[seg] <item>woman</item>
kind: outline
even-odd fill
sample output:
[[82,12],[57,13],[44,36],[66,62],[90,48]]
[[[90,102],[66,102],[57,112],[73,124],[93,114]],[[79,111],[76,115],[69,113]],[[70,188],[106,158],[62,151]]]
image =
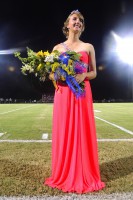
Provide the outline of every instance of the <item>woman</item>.
[[[77,10],[71,12],[64,24],[63,31],[66,37],[66,41],[55,46],[52,50],[57,50],[63,52],[70,50],[80,53],[81,55],[80,59],[86,68],[85,72],[81,74],[77,74],[75,78],[78,83],[85,82],[85,96],[78,98],[77,99],[73,93],[67,85],[60,82],[57,83],[59,90],[55,91],[54,101],[53,120],[52,143],[52,172],[51,176],[45,180],[45,184],[51,187],[60,189],[65,192],[72,192],[83,193],[95,191],[104,188],[105,184],[101,181],[98,160],[98,154],[96,132],[94,116],[93,109],[93,105],[92,94],[89,81],[97,76],[96,68],[95,51],[93,45],[84,42],[79,39],[85,27],[83,15]],[[51,74],[50,79],[54,79],[54,74]]]

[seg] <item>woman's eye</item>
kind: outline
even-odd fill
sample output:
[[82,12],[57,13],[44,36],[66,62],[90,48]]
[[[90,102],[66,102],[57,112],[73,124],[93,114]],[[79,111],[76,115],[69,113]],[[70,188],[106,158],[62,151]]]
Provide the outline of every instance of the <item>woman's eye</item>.
[[80,22],[83,23],[83,19],[80,18]]
[[73,17],[72,20],[75,21],[76,21],[78,18],[81,23],[83,23],[84,22],[82,18]]
[[73,18],[74,22],[77,18],[75,18],[77,17]]

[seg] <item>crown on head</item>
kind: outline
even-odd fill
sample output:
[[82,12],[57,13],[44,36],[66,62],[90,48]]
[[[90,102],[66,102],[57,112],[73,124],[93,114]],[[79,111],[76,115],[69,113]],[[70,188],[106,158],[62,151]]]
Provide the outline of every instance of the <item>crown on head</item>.
[[78,9],[76,10],[74,10],[69,14],[80,13]]

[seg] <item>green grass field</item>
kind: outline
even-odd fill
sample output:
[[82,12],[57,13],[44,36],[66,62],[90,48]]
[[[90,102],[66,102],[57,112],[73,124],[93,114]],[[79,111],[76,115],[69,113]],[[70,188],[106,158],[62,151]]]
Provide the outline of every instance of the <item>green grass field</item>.
[[[44,179],[50,175],[51,163],[51,143],[22,143],[0,142],[0,196],[2,196],[41,195],[45,194],[52,195],[58,195],[63,193],[56,189],[52,189],[43,185]],[[0,133],[4,133],[4,135],[0,137],[0,141],[7,140],[42,140],[42,133],[49,133],[49,139],[51,139],[52,121],[52,114],[53,104],[0,104]],[[99,160],[102,180],[106,182],[106,188],[98,193],[104,193],[125,192],[129,192],[133,191],[133,141],[126,140],[128,141],[118,141],[98,142]],[[97,139],[133,139],[133,135],[127,132],[133,133],[133,103],[94,103],[94,107],[96,119]],[[100,119],[107,120],[102,122]],[[113,124],[117,125],[119,127],[113,126]],[[124,128],[124,130],[122,130],[118,127]]]
[[[23,140],[34,139],[38,140],[42,139],[42,133],[49,133],[49,139],[51,139],[52,125],[52,114],[53,104],[0,104],[0,132],[2,133],[6,133],[0,138],[3,139],[25,139]],[[95,116],[99,117],[110,122],[120,126],[133,132],[133,104],[131,103],[95,103],[94,106],[94,110],[97,111],[102,111],[100,112],[95,112]],[[97,137],[100,138],[133,138],[133,135],[128,134],[121,130],[104,122],[97,119],[96,118]]]

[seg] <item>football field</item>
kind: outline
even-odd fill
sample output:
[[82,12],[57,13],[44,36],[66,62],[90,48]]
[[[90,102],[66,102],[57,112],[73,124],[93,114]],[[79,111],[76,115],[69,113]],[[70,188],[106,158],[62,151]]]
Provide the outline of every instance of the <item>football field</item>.
[[[29,195],[33,196],[46,194],[49,195],[66,195],[57,189],[52,189],[43,185],[44,179],[50,175],[51,163],[52,125],[52,116],[53,104],[47,104],[0,104],[0,196],[16,196]],[[94,110],[98,142],[99,164],[100,164],[101,176],[102,180],[107,184],[104,190],[97,192],[101,194],[107,194],[123,192],[133,192],[133,103],[94,103]],[[48,133],[48,137],[46,140],[42,139],[43,134],[45,134]]]

